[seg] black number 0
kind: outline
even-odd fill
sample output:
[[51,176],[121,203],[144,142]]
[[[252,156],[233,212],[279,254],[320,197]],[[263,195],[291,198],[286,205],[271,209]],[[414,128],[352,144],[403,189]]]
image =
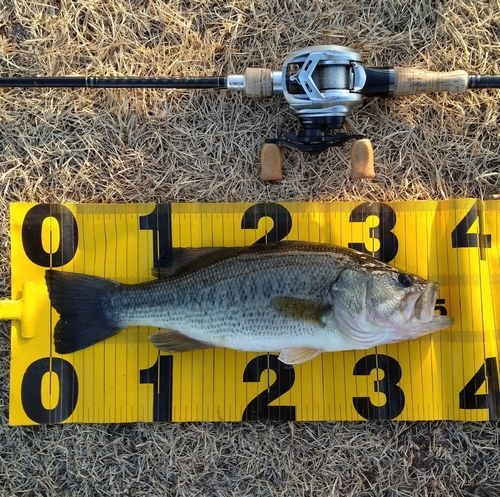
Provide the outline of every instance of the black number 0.
[[[21,401],[25,412],[30,419],[38,423],[59,423],[68,418],[74,411],[78,398],[78,378],[73,365],[64,359],[44,357],[37,360],[29,365],[23,377],[21,387]],[[43,267],[61,267],[72,260],[78,248],[78,225],[72,212],[65,206],[58,204],[39,204],[32,207],[25,215],[21,230],[21,238],[24,251],[27,257],[34,263]],[[42,381],[44,376],[49,373],[54,373],[59,383],[59,395],[55,406],[49,410],[44,406],[42,400]],[[53,240],[58,249],[53,252],[47,252],[44,248],[42,242],[42,229],[44,221],[49,218],[55,219],[59,226],[59,240]]]
[[[78,245],[78,228],[76,220],[72,212],[66,207],[60,204],[38,204],[31,208],[27,213],[23,221],[21,237],[24,251],[29,259],[34,263],[43,267],[60,267],[71,261],[75,255]],[[46,251],[42,244],[42,226],[45,219],[53,218],[58,222],[60,237],[57,250],[52,253]]]
[[[35,422],[44,424],[49,423],[58,423],[63,421],[69,417],[75,409],[78,397],[78,381],[76,372],[73,366],[67,361],[61,358],[52,358],[46,357],[37,360],[29,365],[22,379],[21,392],[21,399],[24,410],[28,417]],[[43,405],[42,398],[42,381],[44,376],[49,373],[55,373],[59,383],[59,396],[56,404],[53,408],[48,409]]]

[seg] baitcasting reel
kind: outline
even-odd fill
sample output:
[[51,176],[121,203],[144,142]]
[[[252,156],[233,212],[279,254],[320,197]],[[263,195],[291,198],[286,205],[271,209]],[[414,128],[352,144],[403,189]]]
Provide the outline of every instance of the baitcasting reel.
[[249,95],[255,96],[284,95],[292,112],[299,120],[302,128],[299,134],[286,134],[284,138],[269,138],[267,142],[280,144],[314,154],[321,153],[329,147],[343,145],[347,140],[362,138],[362,135],[351,135],[344,133],[330,134],[329,131],[342,128],[346,116],[363,105],[363,95],[361,91],[366,84],[366,72],[361,65],[362,57],[358,51],[346,47],[324,45],[292,52],[285,61],[281,73],[263,69],[246,69],[244,76],[228,76],[228,89],[242,89]]
[[318,154],[333,146],[339,146],[349,140],[363,138],[363,135],[351,135],[344,133],[331,134],[330,131],[342,128],[346,117],[355,110],[362,107],[365,96],[393,97],[439,91],[463,92],[468,88],[500,87],[500,76],[469,76],[462,70],[444,73],[432,72],[417,69],[384,67],[380,68],[363,66],[361,53],[351,48],[333,45],[321,45],[295,51],[286,59],[281,72],[273,72],[263,69],[247,69],[243,76],[227,76],[227,88],[244,90],[247,95],[254,96],[284,95],[292,112],[299,120],[302,128],[298,135],[286,134],[284,138],[269,138],[267,142],[280,144],[314,154]]
[[293,113],[301,123],[302,131],[299,135],[289,135],[283,139],[272,140],[313,154],[323,152],[327,147],[340,145],[349,140],[363,137],[359,135],[349,135],[344,133],[328,134],[328,131],[342,128],[346,116],[363,105],[362,90],[366,83],[366,74],[361,64],[362,58],[360,53],[352,49],[333,46],[320,46],[293,52],[285,62],[282,73],[283,93]]

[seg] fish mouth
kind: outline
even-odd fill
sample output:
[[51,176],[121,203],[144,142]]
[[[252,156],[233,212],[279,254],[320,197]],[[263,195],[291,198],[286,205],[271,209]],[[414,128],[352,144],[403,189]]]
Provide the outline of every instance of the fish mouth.
[[414,306],[414,316],[418,321],[423,323],[427,323],[431,321],[435,315],[434,313],[437,295],[438,287],[438,283],[430,282],[427,286],[425,290],[419,295],[417,299]]
[[424,329],[426,333],[443,329],[453,325],[454,321],[452,317],[442,315],[434,313],[439,285],[434,282],[429,282],[423,291],[408,295],[406,302],[406,312],[410,320],[419,327],[419,334],[423,334]]

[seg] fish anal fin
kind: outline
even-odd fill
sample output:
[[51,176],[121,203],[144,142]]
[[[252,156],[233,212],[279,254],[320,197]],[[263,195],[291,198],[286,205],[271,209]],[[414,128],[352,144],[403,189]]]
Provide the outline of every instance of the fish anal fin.
[[292,319],[301,321],[312,322],[324,325],[323,317],[328,310],[324,305],[320,305],[310,301],[293,297],[288,297],[275,297],[271,302],[273,307],[283,316]]
[[215,347],[212,345],[190,338],[175,330],[161,329],[149,336],[149,339],[152,344],[161,351],[168,352],[182,352],[205,349]]
[[278,358],[281,361],[286,364],[300,364],[312,359],[322,353],[322,349],[308,348],[284,348],[281,352]]

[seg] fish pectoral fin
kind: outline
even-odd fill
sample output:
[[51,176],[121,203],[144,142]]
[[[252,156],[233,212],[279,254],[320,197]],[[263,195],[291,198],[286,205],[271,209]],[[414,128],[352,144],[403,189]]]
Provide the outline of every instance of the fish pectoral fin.
[[324,325],[323,317],[328,311],[330,309],[323,305],[320,305],[310,301],[293,297],[277,297],[272,299],[271,304],[282,316],[292,319],[303,321],[312,322]]
[[161,329],[149,336],[149,339],[152,344],[161,351],[170,352],[183,352],[204,349],[213,348],[213,345],[202,342],[188,337],[174,330],[165,329]]
[[321,349],[307,348],[284,348],[281,352],[278,358],[281,361],[286,364],[300,364],[307,361],[312,359],[317,356],[323,352]]

